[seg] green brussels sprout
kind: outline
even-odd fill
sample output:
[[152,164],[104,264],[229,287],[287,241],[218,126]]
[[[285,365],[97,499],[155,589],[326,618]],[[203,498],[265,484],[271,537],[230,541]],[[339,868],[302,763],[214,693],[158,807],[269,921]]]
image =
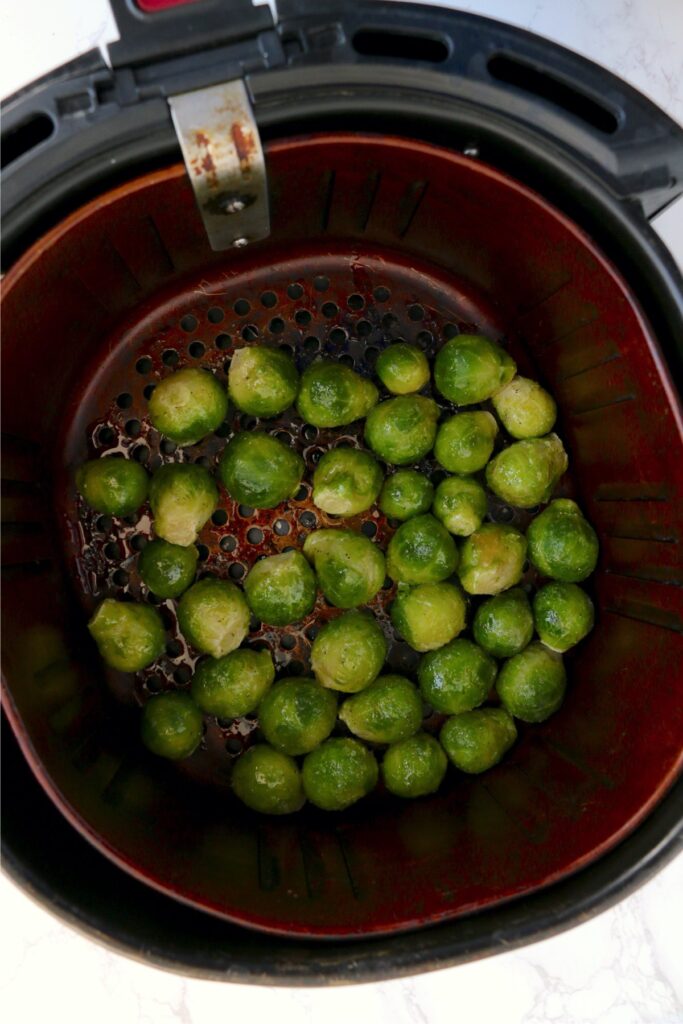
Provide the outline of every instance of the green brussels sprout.
[[367,415],[364,434],[367,444],[381,459],[390,464],[401,465],[417,462],[430,452],[434,444],[439,413],[438,405],[432,399],[417,395],[408,395],[387,400],[374,407]]
[[236,649],[248,633],[250,621],[250,610],[242,592],[233,582],[210,578],[206,578],[194,584],[183,594],[178,605],[178,621],[185,639],[198,650],[215,658],[220,658]]
[[535,381],[517,376],[491,398],[493,405],[503,425],[510,435],[517,439],[537,438],[547,434],[551,431],[555,423],[557,412],[556,404],[552,396]]
[[76,470],[76,487],[90,508],[100,513],[115,516],[126,516],[132,514],[143,504],[147,497],[149,480],[146,472],[140,464],[134,461],[113,456],[107,456],[84,463]]
[[188,758],[197,748],[202,738],[203,730],[203,721],[201,712],[187,694],[179,692],[171,692],[152,696],[143,707],[141,727],[142,740],[147,748],[157,755],[173,760]]
[[317,679],[324,687],[349,693],[356,693],[369,685],[380,672],[387,652],[387,643],[379,625],[369,612],[351,610],[322,627],[313,644],[311,654],[311,667]]
[[519,441],[502,450],[486,467],[486,481],[491,490],[505,501],[520,508],[530,508],[548,500],[568,465],[568,459],[560,439],[555,433],[545,437]]
[[447,714],[455,714],[471,710],[481,704],[487,697],[496,677],[497,667],[495,661],[475,644],[467,639],[459,638],[438,650],[427,653],[422,658],[418,667],[418,681],[425,700],[437,711]]
[[290,498],[296,493],[304,472],[304,462],[300,455],[280,440],[261,432],[239,432],[228,443],[218,464],[218,475],[231,497],[240,503],[256,508],[273,508]]
[[413,518],[402,524],[391,539],[387,549],[387,574],[395,581],[408,584],[431,583],[441,582],[453,574],[458,564],[458,551],[452,537],[440,522],[430,515],[422,515]]
[[504,707],[512,716],[529,723],[538,723],[547,719],[561,706],[566,688],[566,675],[561,655],[550,651],[539,642],[534,642],[504,663],[499,673],[496,685],[497,692]]
[[465,591],[474,595],[487,595],[496,594],[517,584],[522,577],[527,548],[526,537],[515,528],[509,525],[486,523],[464,540],[461,550],[459,572],[460,581]]
[[328,428],[344,426],[358,419],[365,417],[378,400],[379,394],[375,385],[348,367],[333,361],[318,361],[309,366],[302,375],[296,407],[300,416],[304,421],[317,427]]
[[145,604],[119,601],[106,597],[98,606],[88,624],[88,628],[104,661],[113,668],[122,672],[137,672],[151,664],[165,649],[166,636],[161,616],[155,608]]
[[436,437],[434,453],[437,460],[447,471],[464,475],[473,473],[482,469],[490,459],[498,429],[497,422],[491,413],[484,411],[470,411],[457,414],[451,417],[440,426]]
[[429,364],[425,355],[417,346],[403,342],[398,342],[390,345],[380,353],[375,363],[376,372],[380,380],[389,391],[398,395],[403,395],[419,391],[430,380],[430,373]]
[[162,466],[153,476],[150,486],[150,503],[154,519],[154,529],[157,535],[172,544],[185,547],[195,543],[199,532],[215,510],[218,502],[218,491],[215,483],[207,470],[198,465],[186,463],[175,463]]
[[536,629],[541,640],[551,650],[562,653],[578,643],[592,630],[594,623],[594,611],[592,602],[586,593],[574,583],[552,582],[539,589],[534,597],[533,606]]
[[400,587],[391,609],[391,619],[394,626],[409,645],[416,651],[423,652],[438,649],[455,638],[465,626],[466,614],[466,602],[459,588],[448,582],[422,584],[412,587]]
[[447,758],[438,742],[435,738],[424,733],[419,733],[389,746],[384,756],[382,767],[382,773],[386,787],[392,794],[404,798],[415,798],[434,793],[439,787],[447,770]]
[[336,448],[326,452],[321,459],[314,473],[312,498],[315,505],[330,515],[351,516],[369,509],[377,499],[383,480],[382,470],[372,455],[368,452],[351,448]]
[[198,557],[198,552],[196,546],[182,546],[170,543],[162,539],[156,539],[147,544],[139,556],[138,565],[142,581],[157,597],[165,599],[179,597],[190,585],[194,579]]
[[244,588],[249,606],[258,619],[269,625],[284,626],[302,619],[311,612],[314,606],[317,592],[315,576],[305,557],[298,551],[289,551],[261,559],[253,565],[244,582]]
[[434,494],[434,487],[425,475],[414,470],[398,470],[386,479],[382,488],[379,499],[379,508],[387,517],[404,521],[430,510]]
[[508,658],[522,651],[532,639],[534,628],[534,620],[527,596],[521,588],[516,587],[490,598],[480,605],[475,615],[473,623],[473,634],[476,641],[487,653],[498,658]]
[[276,749],[293,757],[308,753],[329,736],[336,722],[337,698],[331,691],[322,687],[313,678],[286,678],[275,684],[264,697],[259,708],[259,723],[265,738]]
[[385,560],[382,551],[365,536],[349,529],[321,529],[309,534],[304,543],[303,550],[305,556],[313,563],[320,588],[327,600],[337,607],[347,609],[368,603],[380,589],[385,579]]
[[483,487],[472,477],[452,476],[443,480],[437,487],[433,507],[433,513],[449,532],[458,536],[469,536],[480,527],[487,510],[487,498]]
[[234,793],[245,805],[256,811],[264,814],[279,815],[293,813],[301,809],[305,802],[301,774],[297,765],[293,758],[264,744],[258,744],[248,749],[234,764],[231,782]]
[[470,405],[484,401],[493,395],[515,376],[516,364],[509,354],[496,343],[481,335],[458,335],[445,343],[437,354],[434,366],[434,377],[437,390],[445,397],[456,405]]
[[378,767],[374,755],[357,740],[349,738],[334,738],[325,742],[305,758],[302,771],[304,790],[309,801],[323,810],[341,811],[355,803],[374,789],[378,778]]
[[260,651],[240,649],[222,657],[203,660],[197,667],[191,681],[192,698],[202,711],[222,719],[232,719],[254,712],[274,681],[275,671],[270,653],[266,650]]
[[398,675],[385,675],[376,679],[363,692],[345,700],[340,708],[339,717],[356,736],[365,741],[385,744],[396,743],[416,733],[420,727],[423,715],[423,705],[419,690],[407,679]]
[[151,423],[159,432],[182,446],[195,444],[219,427],[226,417],[228,409],[228,396],[223,386],[210,372],[195,368],[187,368],[176,371],[156,385],[149,402],[149,415]]
[[516,727],[512,718],[504,708],[485,708],[462,713],[449,718],[441,729],[439,740],[448,757],[455,767],[467,773],[474,774],[481,773],[496,765],[515,742],[517,735]]
[[593,572],[597,563],[599,548],[597,535],[574,501],[567,499],[557,499],[532,521],[527,531],[530,560],[539,571],[545,575],[563,582],[581,582]]
[[277,416],[293,404],[298,391],[299,375],[292,358],[282,350],[262,347],[244,347],[235,351],[231,361],[228,376],[228,393],[237,408],[250,415],[266,418]]

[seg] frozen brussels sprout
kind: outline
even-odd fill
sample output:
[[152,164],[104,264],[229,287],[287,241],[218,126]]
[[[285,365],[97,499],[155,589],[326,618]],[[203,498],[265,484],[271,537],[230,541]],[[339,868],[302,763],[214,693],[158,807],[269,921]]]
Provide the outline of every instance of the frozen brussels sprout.
[[497,667],[495,661],[473,642],[460,637],[438,650],[425,654],[421,660],[418,669],[418,678],[423,697],[435,710],[447,714],[455,714],[471,710],[481,704],[487,697],[496,677]]
[[215,658],[220,658],[236,649],[248,633],[250,621],[249,607],[241,590],[233,582],[211,578],[206,578],[194,584],[183,595],[178,605],[178,621],[185,639],[198,650]]
[[490,598],[478,607],[473,624],[473,634],[476,641],[483,649],[496,658],[508,658],[522,651],[532,639],[534,628],[534,620],[527,596],[521,588],[516,587]]
[[239,432],[230,441],[223,452],[218,467],[219,478],[232,498],[241,503],[254,508],[273,508],[290,498],[296,493],[304,472],[304,462],[300,455],[280,440],[261,432]]
[[368,742],[387,744],[398,742],[414,734],[420,727],[423,715],[423,705],[419,690],[407,679],[398,675],[386,675],[378,678],[362,692],[345,700],[340,708],[339,717],[356,736]]
[[150,503],[154,519],[154,530],[158,536],[172,544],[183,546],[188,546],[196,542],[199,532],[215,510],[218,502],[218,491],[214,481],[204,467],[187,463],[175,463],[162,466],[153,476],[150,486]]
[[147,604],[117,601],[107,597],[100,603],[88,624],[88,628],[104,661],[113,668],[122,672],[137,672],[148,666],[164,652],[166,639],[163,623],[159,612]]
[[385,560],[382,551],[365,536],[349,529],[322,529],[309,534],[304,543],[303,553],[312,563],[316,572],[319,586],[327,600],[338,608],[352,608],[369,602],[381,588],[385,578]]
[[423,732],[393,744],[386,752],[382,764],[382,773],[386,787],[394,795],[405,798],[415,798],[434,793],[439,787],[447,770],[447,758],[437,740]]
[[149,414],[152,425],[162,434],[182,446],[193,445],[218,428],[225,418],[228,410],[228,396],[222,384],[209,371],[193,368],[186,368],[175,372],[157,384],[149,401]]
[[483,487],[473,477],[459,476],[452,476],[441,481],[436,490],[433,508],[433,512],[449,532],[457,536],[469,536],[480,527],[487,510],[487,498]]
[[498,432],[498,425],[491,413],[484,411],[470,411],[457,414],[448,419],[439,427],[434,447],[434,453],[437,460],[449,472],[461,474],[470,474],[481,470],[489,460],[493,451],[495,439]]
[[381,491],[379,499],[379,508],[387,517],[404,521],[430,510],[434,494],[434,487],[425,475],[414,470],[398,470],[386,479]]
[[462,713],[449,718],[441,729],[439,740],[448,757],[455,767],[467,773],[474,774],[486,771],[497,764],[514,743],[517,735],[516,727],[512,718],[504,708],[485,708]]
[[439,413],[438,405],[432,399],[417,395],[408,395],[387,400],[374,407],[367,415],[364,434],[367,445],[382,459],[389,464],[402,465],[417,462],[430,452],[434,444]]
[[509,525],[485,523],[463,542],[460,555],[459,577],[465,591],[474,595],[489,595],[496,594],[517,584],[522,577],[527,548],[526,537],[515,528]]
[[305,557],[298,551],[291,551],[264,558],[254,564],[243,583],[249,606],[258,619],[269,625],[284,626],[302,619],[311,612],[315,603],[317,589],[315,576]]
[[157,597],[165,599],[179,597],[190,585],[194,579],[198,557],[198,552],[195,546],[182,546],[170,543],[162,539],[156,539],[146,545],[139,556],[138,565],[142,581]]
[[539,589],[534,597],[533,606],[535,626],[541,641],[551,650],[562,653],[581,641],[592,630],[594,623],[594,611],[592,602],[586,593],[574,583],[552,582]]
[[437,354],[434,366],[434,379],[438,391],[456,405],[472,405],[488,399],[513,378],[516,371],[516,364],[506,351],[493,341],[481,335],[458,335],[445,343]]
[[557,411],[555,402],[551,395],[536,382],[526,378],[517,376],[492,397],[493,405],[503,425],[510,435],[517,439],[537,438],[550,433],[555,423]]
[[423,515],[413,518],[402,524],[391,539],[387,549],[387,574],[396,582],[410,584],[442,582],[454,573],[458,563],[458,552],[452,537],[440,522],[430,515]]
[[344,426],[358,419],[365,417],[378,400],[379,394],[375,384],[339,362],[317,361],[307,368],[302,375],[296,407],[301,418],[306,422],[318,427],[329,428]]
[[148,475],[140,464],[131,460],[108,456],[86,462],[76,470],[76,485],[79,492],[90,507],[100,513],[115,516],[126,516],[132,514],[143,504],[147,497],[149,480]]
[[394,626],[405,640],[413,649],[422,652],[438,649],[455,638],[465,626],[466,612],[466,602],[459,588],[448,582],[421,584],[413,587],[400,586],[391,609],[391,619]]
[[351,610],[322,627],[313,644],[311,654],[311,667],[317,679],[324,687],[349,693],[355,693],[367,687],[380,673],[387,651],[386,640],[377,622],[369,612]]
[[191,696],[200,709],[206,713],[222,719],[231,719],[254,712],[274,681],[275,671],[270,652],[240,649],[219,658],[208,658],[200,662],[195,671],[191,683]]
[[430,371],[427,359],[423,352],[416,346],[403,342],[398,342],[390,345],[380,353],[375,363],[376,372],[380,380],[390,392],[399,395],[404,395],[418,391],[430,380]]
[[351,516],[369,509],[377,499],[383,480],[383,473],[375,458],[368,452],[352,448],[336,448],[324,453],[314,473],[312,498],[315,505],[328,514],[344,516]]
[[574,501],[567,499],[557,499],[532,521],[527,531],[530,560],[542,574],[563,582],[581,582],[593,572],[597,563],[599,548],[597,535]]
[[311,678],[288,678],[280,681],[271,688],[262,701],[259,708],[259,723],[265,739],[276,749],[291,756],[296,756],[308,753],[329,736],[336,722],[337,698],[331,691],[320,686],[316,680]]
[[203,721],[201,713],[188,694],[177,692],[171,692],[152,696],[145,704],[142,712],[141,733],[144,744],[155,754],[173,760],[180,760],[188,757],[195,751],[201,740],[203,732]]
[[378,767],[374,755],[357,740],[349,738],[329,739],[305,758],[302,771],[304,790],[309,801],[323,810],[340,811],[352,805],[374,789],[378,778]]
[[566,688],[566,675],[561,655],[550,651],[539,642],[534,642],[503,664],[497,679],[496,688],[502,704],[512,716],[528,723],[537,723],[545,720],[558,710],[562,703]]
[[267,418],[277,416],[293,404],[298,391],[299,375],[292,358],[282,350],[263,347],[245,347],[235,351],[231,361],[228,376],[228,394],[238,409],[253,416]]
[[519,441],[502,450],[486,467],[486,481],[491,490],[509,504],[522,508],[530,508],[548,500],[568,465],[568,459],[560,438],[553,433],[545,437]]
[[301,809],[305,801],[300,770],[293,758],[264,744],[258,744],[248,749],[234,764],[231,782],[234,793],[245,805],[256,811],[264,814],[279,815],[293,813]]

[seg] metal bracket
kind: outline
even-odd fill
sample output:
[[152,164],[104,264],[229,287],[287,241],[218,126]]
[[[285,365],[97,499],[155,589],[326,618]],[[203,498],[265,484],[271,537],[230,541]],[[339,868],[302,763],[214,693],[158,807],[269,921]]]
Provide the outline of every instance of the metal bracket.
[[216,251],[242,247],[270,235],[270,221],[266,169],[260,137],[244,82],[238,80],[170,97],[169,102],[173,122],[200,213],[212,249]]

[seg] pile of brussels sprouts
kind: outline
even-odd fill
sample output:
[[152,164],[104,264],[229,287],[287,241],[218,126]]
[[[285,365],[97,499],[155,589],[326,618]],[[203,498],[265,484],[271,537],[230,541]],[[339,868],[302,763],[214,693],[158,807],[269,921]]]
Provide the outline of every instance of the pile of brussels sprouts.
[[[479,773],[494,766],[517,739],[515,721],[541,723],[560,707],[567,683],[561,655],[592,630],[594,606],[579,585],[596,568],[598,538],[574,501],[550,498],[568,463],[561,439],[552,431],[557,413],[553,398],[536,382],[520,377],[508,352],[482,335],[459,335],[447,341],[434,359],[433,386],[453,407],[444,419],[436,402],[425,394],[433,375],[423,351],[403,341],[389,345],[376,360],[377,376],[391,396],[382,401],[376,384],[340,363],[318,359],[299,375],[292,357],[279,350],[249,346],[236,351],[229,369],[228,392],[208,370],[183,368],[159,382],[148,401],[151,426],[180,446],[194,445],[224,422],[230,399],[240,411],[264,419],[277,416],[294,404],[301,421],[322,428],[338,428],[364,418],[365,450],[338,447],[326,451],[313,472],[312,502],[341,523],[309,533],[301,549],[264,557],[252,566],[242,588],[230,580],[208,577],[195,582],[198,534],[219,504],[219,486],[201,465],[180,462],[164,465],[152,477],[135,461],[110,456],[88,462],[77,471],[77,487],[87,504],[100,513],[125,517],[149,500],[155,537],[138,556],[141,580],[158,599],[176,599],[179,626],[187,643],[201,655],[188,689],[152,695],[142,709],[142,737],[149,749],[170,760],[190,757],[202,740],[204,714],[227,720],[257,712],[262,739],[233,763],[233,791],[247,806],[267,814],[297,811],[307,800],[325,810],[342,810],[373,790],[381,773],[386,790],[406,799],[432,793],[441,785],[449,761],[462,772]],[[257,509],[271,509],[294,497],[306,469],[299,453],[261,429],[234,433],[220,456],[215,475],[232,499]],[[165,650],[165,631],[159,612],[152,605],[106,598],[88,623],[103,659],[116,670],[134,673],[150,665]],[[269,626],[286,627],[312,614],[318,591],[341,613],[319,629],[312,646],[309,676],[278,680],[270,652],[243,647],[252,614]],[[390,613],[394,630],[421,656],[415,681],[384,670],[388,647],[384,632],[368,606],[388,577],[398,586]],[[342,521],[376,506],[397,526],[385,551]],[[524,534],[512,525],[486,522],[487,491],[521,510],[545,505]],[[435,488],[414,466],[431,453],[448,475]],[[546,581],[530,599],[521,582],[527,558]],[[426,704],[442,718],[438,738],[422,730]]]

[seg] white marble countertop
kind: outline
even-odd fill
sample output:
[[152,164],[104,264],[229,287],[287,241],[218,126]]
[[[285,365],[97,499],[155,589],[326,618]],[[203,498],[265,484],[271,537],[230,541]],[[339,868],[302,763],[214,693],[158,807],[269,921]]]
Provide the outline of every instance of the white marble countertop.
[[[46,1019],[53,1024],[200,1024],[225,1018],[339,1024],[353,1020],[388,1024],[574,1024],[683,1024],[683,858],[677,859],[633,895],[591,921],[551,939],[489,959],[412,978],[339,989],[263,989],[186,979],[140,964],[110,952],[61,924],[1,875],[0,996],[7,1024],[27,1024]],[[614,70],[683,122],[683,3],[679,0],[478,0],[456,6],[520,25],[551,38]],[[0,40],[0,95],[6,95],[80,52],[116,37],[106,0],[22,0],[0,0],[3,30]],[[683,199],[657,220],[658,230],[683,266]]]

